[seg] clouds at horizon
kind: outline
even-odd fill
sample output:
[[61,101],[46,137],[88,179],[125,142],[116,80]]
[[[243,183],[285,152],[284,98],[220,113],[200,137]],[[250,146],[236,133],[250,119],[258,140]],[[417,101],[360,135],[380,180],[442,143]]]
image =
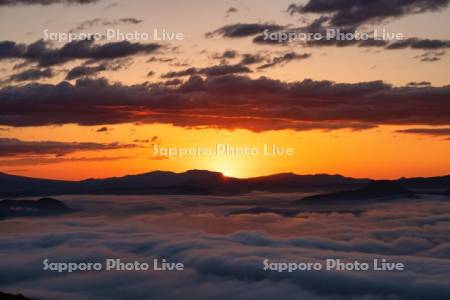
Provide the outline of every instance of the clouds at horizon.
[[[329,81],[316,81],[308,79],[298,82],[285,82],[264,77],[254,79],[244,76],[231,75],[203,77],[194,75],[182,84],[172,87],[161,84],[146,83],[135,85],[125,85],[118,83],[111,83],[104,79],[79,79],[73,84],[66,82],[55,84],[30,84],[22,86],[10,86],[0,89],[0,109],[3,113],[0,117],[0,124],[12,126],[31,126],[75,123],[81,125],[101,125],[136,122],[151,123],[167,123],[183,127],[242,128],[257,132],[261,131],[283,129],[301,130],[320,129],[328,130],[346,128],[357,130],[371,128],[380,125],[450,125],[449,113],[450,87],[412,86],[394,87],[381,81],[354,83],[336,83]],[[36,110],[34,103],[38,103],[42,109]]]
[[399,130],[395,132],[401,133],[414,134],[430,136],[449,136],[450,138],[450,128],[410,128],[412,129]]
[[243,64],[236,64],[232,65],[228,64],[221,64],[223,65],[218,65],[207,67],[201,68],[197,68],[191,67],[183,70],[177,71],[171,71],[167,73],[161,75],[161,78],[174,78],[178,77],[198,75],[215,76],[219,76],[231,74],[248,73],[252,72],[248,67]]
[[133,158],[130,156],[117,156],[83,157],[63,157],[65,156],[49,157],[44,155],[42,156],[28,156],[26,157],[2,160],[0,162],[0,167],[24,166],[48,165],[52,164],[67,163],[92,162],[98,163],[101,162],[108,162]]
[[13,138],[0,138],[0,157],[6,157],[28,155],[48,155],[63,156],[70,153],[81,151],[93,151],[106,150],[130,148],[136,147],[132,144],[110,143],[106,144],[91,142],[68,142],[46,141],[25,141]]

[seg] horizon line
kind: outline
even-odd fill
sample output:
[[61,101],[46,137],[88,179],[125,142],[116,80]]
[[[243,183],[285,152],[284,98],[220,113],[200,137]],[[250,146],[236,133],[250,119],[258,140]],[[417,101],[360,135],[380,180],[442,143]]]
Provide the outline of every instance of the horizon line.
[[40,179],[60,181],[77,182],[89,180],[98,180],[114,178],[121,178],[129,176],[136,176],[153,173],[159,172],[164,173],[170,173],[178,175],[184,174],[190,172],[197,171],[202,172],[217,173],[221,174],[223,177],[233,179],[243,179],[241,180],[249,179],[267,177],[282,175],[307,176],[318,176],[322,175],[329,176],[338,176],[351,179],[371,180],[375,181],[384,180],[394,181],[404,179],[427,178],[445,177],[450,175],[449,173],[443,175],[425,176],[419,176],[407,177],[403,176],[392,179],[383,178],[377,179],[372,178],[368,177],[359,177],[347,176],[337,173],[333,174],[327,173],[301,174],[299,174],[292,172],[287,172],[273,173],[266,175],[244,177],[226,176],[223,172],[211,170],[203,169],[189,169],[187,170],[178,172],[166,170],[154,170],[142,173],[120,175],[118,176],[101,177],[97,178],[93,177],[75,180],[55,178],[42,177],[38,177],[19,175],[2,171],[0,171],[0,175],[4,175],[13,176],[36,179]]

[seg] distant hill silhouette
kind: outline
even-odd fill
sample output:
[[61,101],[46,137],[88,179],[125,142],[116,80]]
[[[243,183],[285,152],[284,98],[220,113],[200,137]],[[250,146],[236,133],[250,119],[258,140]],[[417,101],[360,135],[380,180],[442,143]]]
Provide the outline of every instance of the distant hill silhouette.
[[24,296],[20,294],[9,294],[1,292],[0,293],[0,299],[3,300],[31,300],[31,299]]
[[283,173],[271,175],[244,179],[246,188],[253,190],[282,191],[280,192],[289,191],[301,191],[322,189],[325,188],[330,189],[334,188],[357,187],[362,186],[370,180],[368,179],[358,179],[336,175],[321,174],[311,175],[299,175],[292,173]]
[[28,196],[49,195],[62,193],[69,190],[74,190],[77,186],[76,182],[57,180],[41,179],[19,176],[0,173],[0,197],[19,196]]
[[238,193],[241,192],[240,188],[236,183],[237,179],[225,177],[222,173],[199,170],[192,170],[179,174],[172,172],[168,172],[158,171],[136,175],[132,175],[103,179],[91,179],[79,182],[83,189],[90,193],[135,194],[216,194]]
[[[100,179],[90,179],[79,181],[69,181],[32,178],[0,173],[0,197],[43,196],[63,194],[218,194],[222,195],[246,193],[251,191],[298,192],[308,191],[350,189],[356,189],[362,187],[370,181],[369,179],[359,179],[335,175],[320,174],[314,175],[298,175],[291,173],[286,173],[242,179],[225,176],[221,173],[202,170],[193,170],[181,173],[157,171],[142,174]],[[405,188],[422,189],[440,189],[441,193],[450,186],[450,175],[440,177],[404,179],[395,181]]]
[[396,181],[403,186],[410,189],[419,189],[426,190],[424,189],[435,190],[446,190],[450,189],[450,175],[445,176],[435,177],[424,178],[426,177],[406,178],[402,178]]
[[157,171],[142,174],[100,179],[90,179],[79,181],[66,181],[31,178],[0,173],[0,196],[28,196],[70,194],[237,194],[249,192],[253,190],[270,191],[292,191],[315,190],[324,188],[355,187],[360,186],[369,181],[365,179],[356,179],[335,175],[296,175],[292,173],[242,179],[225,176],[221,173],[202,170],[192,170],[181,173]]
[[50,198],[42,198],[36,201],[30,200],[4,200],[0,201],[0,220],[3,219],[15,217],[25,217],[44,216],[59,215],[73,212],[75,211],[64,204],[64,203],[58,200]]
[[397,181],[380,180],[378,181],[371,181],[364,187],[354,190],[348,190],[331,193],[322,194],[310,196],[294,201],[294,203],[303,204],[316,204],[337,203],[342,201],[347,203],[354,200],[360,201],[369,200],[377,200],[379,201],[402,197],[414,197],[415,194],[401,186]]

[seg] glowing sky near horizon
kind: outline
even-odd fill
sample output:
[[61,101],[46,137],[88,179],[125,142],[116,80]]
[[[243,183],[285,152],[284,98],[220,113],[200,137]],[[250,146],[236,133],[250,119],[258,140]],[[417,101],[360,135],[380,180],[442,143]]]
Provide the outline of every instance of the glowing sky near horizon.
[[[18,126],[0,125],[0,138],[27,141],[85,142],[135,144],[133,148],[86,151],[75,151],[62,156],[50,153],[40,154],[21,154],[0,156],[0,171],[19,175],[47,178],[74,179],[117,176],[160,170],[180,172],[191,169],[205,169],[223,172],[227,176],[248,177],[287,172],[302,174],[329,173],[355,177],[390,178],[445,175],[450,171],[450,135],[409,134],[398,131],[416,128],[437,128],[426,124],[382,124],[376,127],[362,130],[340,129],[335,130],[319,129],[296,131],[291,129],[260,131],[255,132],[245,128],[229,129],[224,128],[180,126],[155,122],[142,125],[138,120],[134,122],[88,126],[69,124],[24,127]],[[429,82],[432,87],[446,87],[450,81],[449,57],[446,52],[436,62],[424,62],[416,58],[426,51],[419,49],[386,50],[382,48],[346,47],[317,47],[303,48],[297,45],[279,46],[255,45],[250,38],[228,39],[220,37],[206,38],[205,34],[228,24],[249,23],[303,24],[299,16],[290,16],[285,10],[293,1],[137,1],[102,1],[87,5],[64,5],[0,7],[0,41],[8,40],[29,44],[43,38],[43,30],[66,32],[85,21],[100,18],[111,20],[135,18],[143,21],[138,24],[122,24],[115,26],[121,30],[150,32],[155,28],[184,33],[184,41],[162,42],[171,49],[156,53],[132,56],[126,66],[116,70],[106,70],[98,76],[128,86],[145,82],[156,83],[161,81],[160,76],[170,71],[178,71],[191,67],[201,68],[221,63],[213,57],[230,48],[241,53],[260,53],[275,56],[291,51],[312,54],[309,59],[292,61],[272,68],[258,70],[246,75],[253,79],[263,76],[284,82],[302,81],[306,79],[331,81],[341,83],[355,83],[381,80],[396,87],[413,82]],[[153,138],[162,147],[213,147],[217,144],[228,144],[238,147],[261,147],[266,143],[294,149],[294,156],[187,156],[183,158],[156,158],[152,156],[152,142],[142,142]],[[450,40],[450,8],[437,12],[406,15],[375,26],[411,37]],[[34,82],[56,84],[63,81],[68,70],[84,63],[80,60],[74,60],[55,67],[55,75],[50,78],[18,83],[6,82],[8,77],[17,72],[14,67],[21,60],[0,60],[1,79],[0,89],[10,85],[22,85]],[[234,6],[238,11],[226,17],[226,10]],[[93,26],[89,31],[102,30],[104,26]],[[152,56],[162,61],[147,62]],[[311,15],[306,15],[307,21],[315,18]],[[440,128],[449,128],[448,124],[441,124]],[[146,77],[150,71],[154,72],[154,76]],[[97,131],[105,125],[106,131]],[[56,42],[53,47],[62,47]],[[50,110],[48,118],[53,118]]]

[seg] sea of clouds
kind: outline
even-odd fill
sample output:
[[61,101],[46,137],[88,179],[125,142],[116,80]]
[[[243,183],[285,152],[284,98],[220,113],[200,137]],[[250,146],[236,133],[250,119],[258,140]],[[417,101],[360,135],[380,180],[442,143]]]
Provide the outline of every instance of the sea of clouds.
[[[448,196],[426,196],[416,199],[368,205],[352,213],[352,206],[345,211],[305,211],[292,218],[272,213],[256,214],[228,214],[233,211],[259,206],[271,207],[286,206],[292,200],[300,198],[300,194],[277,194],[253,193],[246,195],[229,197],[209,196],[70,196],[54,197],[81,211],[67,216],[44,218],[19,218],[0,221],[0,290],[40,299],[261,299],[357,299],[361,300],[390,299],[450,299],[450,202]],[[119,258],[125,261],[150,261],[155,257],[185,264],[185,270],[176,272],[85,272],[63,273],[42,271],[42,262],[45,258],[62,262],[101,262],[108,258]],[[262,261],[266,259],[298,262],[323,261],[328,258],[347,260],[371,261],[375,258],[385,258],[405,264],[407,270],[394,272],[331,272],[327,271],[283,272],[264,271]]]

